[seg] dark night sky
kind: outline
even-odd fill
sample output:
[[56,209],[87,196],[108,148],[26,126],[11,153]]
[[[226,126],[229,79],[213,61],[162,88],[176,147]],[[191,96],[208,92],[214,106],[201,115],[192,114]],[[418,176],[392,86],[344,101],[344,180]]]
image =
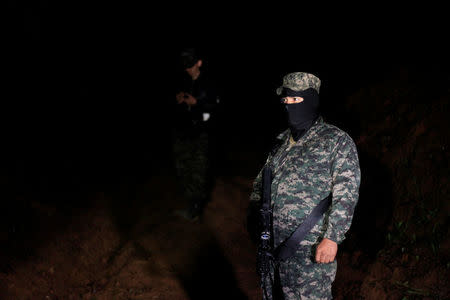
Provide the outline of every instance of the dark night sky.
[[118,148],[147,135],[146,147],[150,148],[164,134],[165,122],[170,122],[171,113],[165,107],[177,51],[183,46],[196,46],[202,50],[206,61],[205,68],[219,83],[227,109],[224,126],[232,131],[264,138],[275,133],[282,122],[272,113],[279,108],[273,90],[280,84],[282,76],[288,72],[301,71],[313,72],[322,79],[321,99],[324,105],[337,119],[344,98],[363,85],[383,79],[384,75],[401,66],[424,71],[425,76],[448,76],[446,59],[444,28],[439,18],[427,23],[413,15],[399,17],[395,12],[384,15],[351,14],[302,18],[269,10],[265,13],[255,9],[222,9],[218,7],[209,13],[180,8],[176,11],[160,8],[108,4],[95,6],[61,7],[47,1],[25,4],[10,1],[10,14],[7,61],[6,99],[3,110],[6,136],[11,137],[13,145],[39,146],[46,148],[66,142],[70,150],[105,144]]

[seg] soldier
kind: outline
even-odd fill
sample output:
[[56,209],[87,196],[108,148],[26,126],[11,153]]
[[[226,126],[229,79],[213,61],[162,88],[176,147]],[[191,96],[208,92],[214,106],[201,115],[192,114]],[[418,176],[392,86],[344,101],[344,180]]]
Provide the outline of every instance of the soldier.
[[173,157],[179,190],[188,202],[188,207],[184,210],[175,211],[176,214],[186,219],[195,220],[202,214],[204,207],[209,200],[212,185],[210,148],[211,144],[210,131],[212,124],[215,120],[215,115],[219,101],[215,86],[210,78],[206,78],[201,69],[203,61],[194,48],[186,48],[180,52],[180,65],[181,73],[176,84],[173,102],[175,115],[172,134]]
[[[335,259],[338,246],[345,238],[345,234],[350,227],[354,210],[358,199],[360,180],[360,171],[357,150],[352,138],[344,131],[325,122],[319,112],[319,96],[320,80],[312,74],[300,72],[285,75],[282,85],[276,91],[286,109],[289,128],[278,136],[279,146],[270,153],[264,166],[270,167],[273,174],[271,185],[271,201],[273,205],[273,246],[276,247],[289,237],[318,204],[331,193],[331,204],[304,239],[296,244],[295,254],[287,259],[271,266],[269,277],[263,282],[267,288],[264,294],[263,299],[278,299],[275,295],[279,290],[285,299],[332,299],[331,286],[335,278],[337,263]],[[262,172],[260,172],[253,183],[253,191],[250,197],[250,207],[255,207],[261,200],[261,186]]]

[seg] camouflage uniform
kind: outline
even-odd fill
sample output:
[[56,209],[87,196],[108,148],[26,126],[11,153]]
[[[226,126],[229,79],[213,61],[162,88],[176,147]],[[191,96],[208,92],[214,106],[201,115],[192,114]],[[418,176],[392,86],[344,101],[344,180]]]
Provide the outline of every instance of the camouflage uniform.
[[207,133],[203,132],[189,138],[184,138],[173,134],[173,155],[174,165],[177,177],[178,188],[190,205],[204,205],[209,195],[208,183],[208,171],[209,167],[208,150],[208,146],[209,146]]
[[[338,128],[325,122],[320,116],[310,129],[296,142],[290,139],[291,135],[289,129],[278,136],[281,144],[278,150],[269,155],[265,166],[271,166],[274,176],[271,186],[272,190],[271,199],[273,207],[273,226],[274,248],[290,236],[309,214],[318,203],[332,192],[332,203],[329,209],[300,244],[301,245],[294,256],[281,263],[279,267],[280,283],[285,299],[331,299],[331,285],[335,278],[337,263],[321,264],[315,262],[315,249],[323,238],[327,238],[339,244],[343,241],[345,234],[350,227],[355,206],[357,202],[360,179],[359,161],[356,147],[350,136]],[[310,82],[311,78],[302,77],[299,83],[294,83],[299,78],[286,76],[283,85],[291,88],[305,89],[312,86],[318,88],[321,82]],[[254,182],[254,189],[250,197],[250,201],[259,201],[261,196],[261,181],[262,173],[260,172]],[[271,283],[269,279],[266,283],[270,292]],[[275,275],[272,268],[271,273],[272,281]],[[272,299],[271,293],[267,298]]]
[[214,82],[202,75],[194,81],[184,69],[176,86],[176,92],[185,92],[190,94],[198,100],[195,105],[189,106],[185,103],[178,103],[172,99],[173,110],[175,114],[174,123],[172,130],[172,148],[173,162],[177,177],[177,186],[180,193],[187,202],[188,206],[187,213],[189,218],[193,218],[201,215],[205,206],[209,202],[213,181],[212,175],[211,138],[212,119],[205,119],[205,114],[212,115],[213,121],[219,101]]

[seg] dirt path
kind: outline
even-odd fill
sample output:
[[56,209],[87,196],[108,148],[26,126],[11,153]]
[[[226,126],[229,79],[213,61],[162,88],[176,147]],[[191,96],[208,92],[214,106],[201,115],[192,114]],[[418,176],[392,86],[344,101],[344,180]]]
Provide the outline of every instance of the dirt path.
[[[2,299],[202,299],[260,299],[258,280],[254,270],[255,262],[254,249],[244,229],[245,212],[251,180],[237,177],[217,180],[211,201],[206,209],[204,218],[197,222],[189,222],[173,215],[172,210],[183,206],[182,201],[176,197],[173,179],[167,176],[150,179],[142,185],[130,186],[123,185],[119,192],[110,194],[100,193],[91,196],[95,204],[90,209],[73,218],[71,223],[48,243],[39,247],[31,259],[12,262],[10,272],[0,274]],[[132,197],[129,192],[134,187],[137,191]],[[42,207],[43,212],[53,209],[50,207]]]

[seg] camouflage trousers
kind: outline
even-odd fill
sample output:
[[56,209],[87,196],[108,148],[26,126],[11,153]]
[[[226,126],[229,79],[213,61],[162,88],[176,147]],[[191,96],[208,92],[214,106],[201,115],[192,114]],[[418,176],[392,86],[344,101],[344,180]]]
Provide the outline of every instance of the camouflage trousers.
[[208,134],[202,134],[199,136],[193,137],[189,139],[174,138],[173,143],[173,160],[177,178],[178,189],[184,197],[188,201],[190,205],[196,204],[199,205],[203,205],[209,195],[209,180],[208,139]]
[[[280,300],[280,298],[284,300],[325,300],[332,299],[332,293],[331,288],[336,274],[337,264],[336,260],[328,264],[320,264],[315,262],[313,256],[308,256],[308,258],[301,259],[297,257],[291,257],[285,262],[281,262],[278,267],[278,275],[273,267],[271,268],[270,275],[266,278],[265,282],[267,294],[263,291],[263,300]],[[280,297],[274,294],[280,294],[284,295]]]

